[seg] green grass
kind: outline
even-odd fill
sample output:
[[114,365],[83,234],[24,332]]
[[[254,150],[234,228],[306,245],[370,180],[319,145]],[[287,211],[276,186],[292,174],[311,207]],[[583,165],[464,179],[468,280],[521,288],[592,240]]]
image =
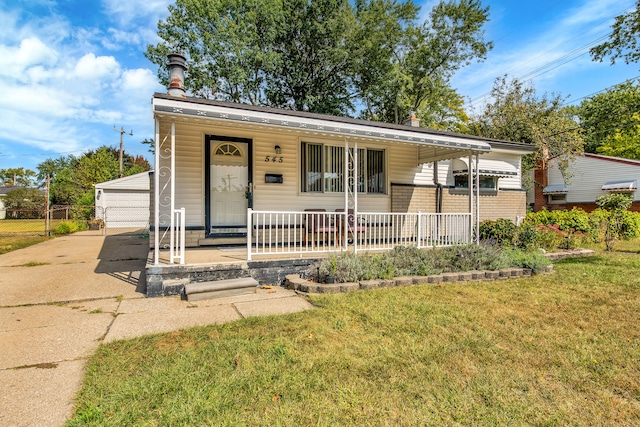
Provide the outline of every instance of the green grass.
[[44,236],[0,236],[0,254],[9,252],[27,247],[32,245],[37,244],[50,239],[52,237]]
[[639,252],[640,242],[634,242],[622,252],[598,253],[596,257],[559,261],[555,274],[517,280],[383,289],[312,298],[318,309],[286,316],[251,318],[227,324],[104,344],[87,364],[85,383],[78,397],[75,416],[67,425],[138,425],[295,426],[440,425],[479,426],[512,425],[640,425],[640,258],[628,252]]

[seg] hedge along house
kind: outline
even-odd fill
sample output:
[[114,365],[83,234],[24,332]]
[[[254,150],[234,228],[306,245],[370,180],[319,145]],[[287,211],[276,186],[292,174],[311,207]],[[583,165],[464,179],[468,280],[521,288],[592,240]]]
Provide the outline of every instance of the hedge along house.
[[156,128],[153,191],[152,240],[154,266],[159,268],[163,255],[169,264],[190,262],[184,248],[235,243],[245,245],[246,261],[258,261],[268,255],[301,258],[334,251],[368,251],[390,249],[397,245],[432,247],[472,242],[476,225],[483,219],[509,218],[515,221],[526,213],[526,194],[521,185],[521,156],[535,151],[531,146],[421,128],[414,117],[405,125],[399,125],[186,97],[183,84],[185,61],[181,55],[171,55],[171,84],[168,94],[155,94],[152,102]]

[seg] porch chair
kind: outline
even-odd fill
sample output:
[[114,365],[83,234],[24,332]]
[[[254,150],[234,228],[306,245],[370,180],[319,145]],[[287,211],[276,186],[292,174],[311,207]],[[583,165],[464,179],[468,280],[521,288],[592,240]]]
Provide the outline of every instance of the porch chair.
[[321,234],[323,235],[323,243],[328,244],[330,240],[330,236],[335,233],[337,229],[328,215],[320,214],[322,212],[326,212],[326,209],[320,208],[322,209],[305,209],[304,212],[316,212],[318,213],[306,215],[307,219],[304,245],[306,246],[308,234],[311,233],[312,241],[318,244],[317,236]]
[[[365,224],[360,222],[356,220],[354,209],[348,209],[347,213],[346,218],[340,220],[339,225],[339,235],[341,240],[344,233],[343,228],[343,224],[346,223],[347,231],[347,237],[349,244],[357,239],[358,241],[363,240],[367,228]],[[343,213],[345,212],[344,208],[340,208],[335,210],[336,213]],[[349,240],[349,235],[351,237]]]

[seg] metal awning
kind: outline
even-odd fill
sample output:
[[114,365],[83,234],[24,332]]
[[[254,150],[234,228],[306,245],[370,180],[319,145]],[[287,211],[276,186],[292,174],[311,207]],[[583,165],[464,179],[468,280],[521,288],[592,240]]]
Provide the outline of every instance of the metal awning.
[[619,181],[610,181],[606,183],[602,186],[602,191],[631,192],[636,191],[637,187],[637,180],[623,180]]
[[565,184],[561,184],[559,185],[552,185],[548,186],[543,189],[543,194],[547,195],[549,194],[553,195],[554,194],[567,194],[568,192],[568,188]]
[[[514,177],[518,175],[517,168],[511,164],[505,161],[489,159],[485,159],[479,158],[479,167],[478,167],[480,175],[488,176],[507,177]],[[464,158],[459,159],[454,159],[452,162],[452,172],[454,176],[461,175],[468,175],[468,159]]]

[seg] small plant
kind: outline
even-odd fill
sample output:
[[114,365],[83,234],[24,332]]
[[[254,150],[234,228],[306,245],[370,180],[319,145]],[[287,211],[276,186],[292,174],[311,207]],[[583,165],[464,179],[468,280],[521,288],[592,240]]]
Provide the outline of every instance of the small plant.
[[604,222],[605,232],[605,242],[607,251],[612,251],[616,240],[622,233],[624,223],[625,213],[631,205],[632,201],[631,197],[628,195],[620,193],[614,193],[601,196],[596,200],[596,204],[601,208],[608,211],[610,213]]

